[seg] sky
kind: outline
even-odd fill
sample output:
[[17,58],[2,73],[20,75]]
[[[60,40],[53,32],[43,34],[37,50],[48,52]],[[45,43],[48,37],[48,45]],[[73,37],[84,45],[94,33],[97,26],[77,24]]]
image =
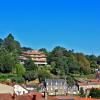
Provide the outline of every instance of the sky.
[[0,0],[0,38],[4,38],[10,33],[12,33],[16,39],[20,42],[22,46],[31,47],[34,49],[45,48],[49,49],[47,50],[52,50],[54,47],[59,45],[64,47],[68,49],[74,49],[76,53],[77,52],[82,52],[86,54],[94,54],[99,55],[100,53],[100,5],[100,1],[98,0]]

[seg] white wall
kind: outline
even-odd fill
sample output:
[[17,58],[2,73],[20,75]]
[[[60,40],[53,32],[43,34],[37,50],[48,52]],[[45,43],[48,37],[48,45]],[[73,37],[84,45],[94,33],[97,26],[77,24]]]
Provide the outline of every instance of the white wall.
[[13,87],[12,87],[8,85],[2,84],[0,82],[0,93],[3,94],[1,93],[13,94],[14,92]]
[[14,85],[14,90],[15,94],[20,95],[22,95],[28,93],[28,90],[25,89],[19,85]]

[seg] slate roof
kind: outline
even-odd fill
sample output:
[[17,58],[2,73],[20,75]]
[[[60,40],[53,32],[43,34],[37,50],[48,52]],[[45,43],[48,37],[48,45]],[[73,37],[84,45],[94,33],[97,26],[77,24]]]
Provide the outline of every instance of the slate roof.
[[62,86],[67,84],[65,80],[63,79],[46,79],[46,85],[58,85]]

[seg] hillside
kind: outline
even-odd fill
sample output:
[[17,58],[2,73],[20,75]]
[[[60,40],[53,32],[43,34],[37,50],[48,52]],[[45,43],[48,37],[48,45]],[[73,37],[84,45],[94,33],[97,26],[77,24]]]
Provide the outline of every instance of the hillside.
[[83,53],[75,53],[74,50],[67,50],[66,48],[58,46],[55,47],[52,51],[48,52],[48,50],[44,48],[39,49],[39,51],[45,52],[44,53],[47,57],[47,59],[48,65],[44,66],[36,66],[32,60],[30,60],[26,61],[23,65],[21,64],[20,63],[19,57],[20,57],[22,51],[32,50],[32,48],[28,47],[21,47],[21,44],[17,41],[14,38],[12,34],[10,34],[4,39],[0,39],[0,81],[3,82],[14,82],[21,83],[32,80],[39,79],[41,83],[42,80],[43,82],[45,78],[64,78],[66,77],[69,81],[69,83],[74,83],[74,79],[77,78],[95,78],[95,69],[99,67],[100,66],[96,63],[100,61],[100,56],[90,55],[86,55]]

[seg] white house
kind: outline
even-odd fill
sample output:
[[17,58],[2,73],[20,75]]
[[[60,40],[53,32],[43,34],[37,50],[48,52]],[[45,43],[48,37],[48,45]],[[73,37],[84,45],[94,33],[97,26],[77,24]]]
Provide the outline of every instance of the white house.
[[14,91],[16,95],[21,95],[29,93],[28,92],[28,90],[22,86],[20,85],[14,85]]

